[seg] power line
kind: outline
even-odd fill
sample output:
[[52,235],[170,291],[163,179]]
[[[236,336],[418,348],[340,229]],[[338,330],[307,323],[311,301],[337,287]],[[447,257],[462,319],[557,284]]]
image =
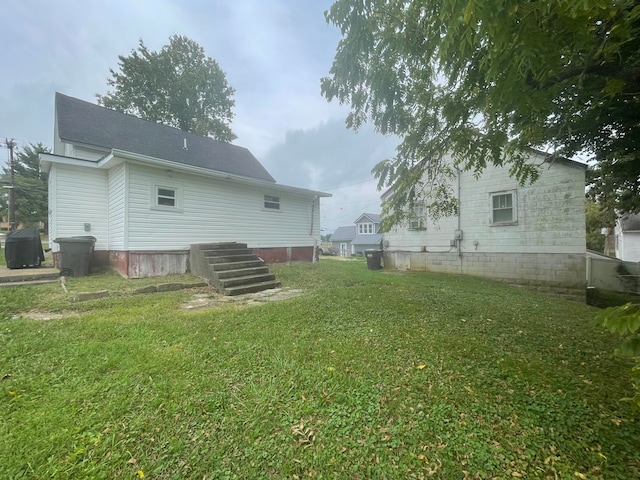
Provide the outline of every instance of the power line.
[[376,181],[376,179],[366,179],[368,180],[364,180],[345,185],[340,186],[338,187],[322,189],[328,191],[337,190],[365,183],[370,182]]
[[324,208],[330,207],[335,208],[342,208],[342,206],[347,205],[352,205],[365,203],[370,202],[370,198],[365,200],[358,201],[352,202],[343,202],[335,204],[323,203],[322,206]]
[[361,209],[356,210],[348,212],[345,213],[335,217],[332,217],[331,220],[332,222],[336,222],[336,221],[345,217],[351,216],[360,213],[358,214],[366,213],[364,210],[371,206],[378,205],[378,201],[377,201],[367,205]]

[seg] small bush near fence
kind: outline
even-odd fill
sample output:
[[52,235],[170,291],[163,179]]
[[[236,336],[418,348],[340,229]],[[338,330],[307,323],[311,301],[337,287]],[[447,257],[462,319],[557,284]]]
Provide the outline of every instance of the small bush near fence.
[[596,288],[587,288],[587,304],[593,306],[600,308],[606,308],[623,305],[627,303],[640,303],[640,296],[636,294],[610,291]]

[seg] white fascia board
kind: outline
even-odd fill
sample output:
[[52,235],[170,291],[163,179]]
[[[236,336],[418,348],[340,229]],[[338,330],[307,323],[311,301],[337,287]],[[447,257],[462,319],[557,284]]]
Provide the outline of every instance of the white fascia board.
[[113,149],[110,154],[98,161],[100,168],[110,168],[115,161],[119,158],[126,158],[138,162],[172,170],[178,171],[232,181],[243,184],[257,186],[274,191],[279,191],[308,196],[327,197],[331,197],[333,194],[288,186],[279,184],[232,174],[179,163],[138,154],[121,150]]
[[40,163],[44,171],[47,172],[49,171],[52,163],[87,167],[94,168],[99,168],[99,161],[88,160],[69,157],[47,153],[40,153],[39,155]]

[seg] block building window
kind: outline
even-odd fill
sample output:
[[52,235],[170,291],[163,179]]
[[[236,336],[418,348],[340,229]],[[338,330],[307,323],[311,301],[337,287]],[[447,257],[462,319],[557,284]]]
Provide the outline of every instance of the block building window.
[[498,192],[490,194],[490,206],[491,212],[490,221],[492,225],[512,225],[517,223],[517,210],[516,195],[515,191],[510,191],[506,192]]

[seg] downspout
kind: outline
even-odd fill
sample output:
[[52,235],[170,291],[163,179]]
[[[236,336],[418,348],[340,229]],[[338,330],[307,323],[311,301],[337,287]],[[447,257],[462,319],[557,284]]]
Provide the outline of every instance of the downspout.
[[316,263],[317,261],[317,256],[316,258],[317,250],[317,238],[313,236],[314,227],[314,222],[315,202],[319,199],[318,195],[315,195],[312,204],[311,213],[311,217],[310,234],[314,239],[313,254],[312,259],[312,263]]

